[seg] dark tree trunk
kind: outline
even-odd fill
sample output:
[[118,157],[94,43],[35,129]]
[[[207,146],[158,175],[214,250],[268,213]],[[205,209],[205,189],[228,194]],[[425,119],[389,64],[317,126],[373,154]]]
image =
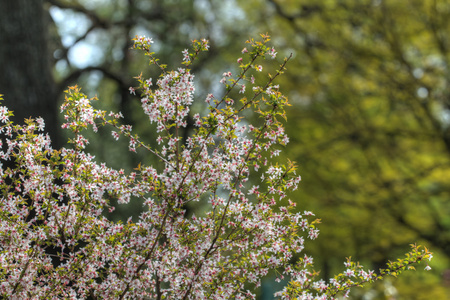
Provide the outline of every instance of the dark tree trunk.
[[4,103],[9,109],[14,111],[14,121],[21,124],[25,118],[42,116],[46,123],[46,130],[50,133],[54,146],[58,146],[57,133],[57,105],[54,82],[51,74],[50,57],[47,46],[47,30],[48,16],[43,6],[43,0],[0,0],[0,94],[4,95]]

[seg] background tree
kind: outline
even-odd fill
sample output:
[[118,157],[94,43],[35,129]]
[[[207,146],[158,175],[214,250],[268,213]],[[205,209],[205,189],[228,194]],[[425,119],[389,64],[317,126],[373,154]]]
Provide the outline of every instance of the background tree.
[[57,143],[56,122],[57,116],[55,88],[51,72],[53,68],[50,64],[50,57],[47,44],[47,27],[49,19],[41,0],[33,1],[20,0],[16,1],[1,1],[0,6],[0,65],[3,69],[0,73],[0,93],[5,95],[6,103],[15,113],[15,120],[21,122],[24,118],[42,116],[49,126],[49,131],[55,143]]

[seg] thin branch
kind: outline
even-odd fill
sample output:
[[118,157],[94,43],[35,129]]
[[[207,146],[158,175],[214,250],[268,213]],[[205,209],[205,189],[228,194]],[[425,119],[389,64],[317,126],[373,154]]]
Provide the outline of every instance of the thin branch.
[[68,2],[57,0],[45,0],[49,3],[62,9],[69,9],[74,11],[77,12],[85,14],[94,24],[97,27],[105,28],[109,28],[112,24],[106,20],[101,19],[94,11],[86,9],[85,7],[79,4],[76,4],[72,2]]
[[120,87],[123,88],[128,89],[129,85],[128,81],[121,76],[113,72],[107,68],[102,66],[91,66],[84,68],[75,70],[62,81],[58,85],[57,90],[57,94],[61,94],[71,83],[79,78],[82,74],[86,72],[97,71],[101,72],[103,75],[117,82]]

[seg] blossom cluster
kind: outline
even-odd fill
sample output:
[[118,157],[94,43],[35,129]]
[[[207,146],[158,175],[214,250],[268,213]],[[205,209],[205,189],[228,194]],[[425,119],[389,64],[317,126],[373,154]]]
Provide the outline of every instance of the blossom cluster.
[[[8,118],[13,114],[5,107],[0,107],[0,116],[2,139],[0,186],[2,191],[0,205],[0,295],[24,299],[255,299],[255,289],[270,271],[278,271],[278,278],[287,277],[292,281],[278,296],[285,299],[332,299],[334,295],[362,282],[376,279],[374,274],[349,261],[345,272],[328,282],[315,279],[316,274],[312,269],[313,258],[302,253],[307,240],[313,240],[318,236],[317,221],[311,211],[298,212],[295,201],[288,199],[288,194],[298,188],[301,178],[296,173],[296,164],[289,161],[283,165],[271,162],[270,158],[278,155],[289,140],[282,125],[288,101],[274,81],[285,69],[288,57],[262,85],[257,85],[253,73],[263,69],[256,61],[267,56],[276,58],[275,48],[267,46],[270,37],[262,35],[262,41],[248,40],[248,46],[241,52],[247,56],[238,60],[237,73],[227,72],[222,81],[225,90],[220,97],[208,94],[204,111],[194,115],[193,133],[185,137],[182,132],[188,125],[187,120],[196,91],[189,67],[199,53],[209,48],[206,40],[194,41],[192,53],[183,50],[183,67],[167,72],[150,51],[152,40],[144,37],[135,38],[135,48],[141,49],[162,72],[154,87],[152,78],[138,77],[139,87],[129,89],[132,93],[140,92],[143,111],[157,127],[156,141],[161,147],[157,149],[141,140],[130,125],[120,124],[121,114],[97,110],[78,87],[69,87],[61,109],[66,119],[62,127],[74,133],[67,148],[53,149],[42,119],[27,120],[25,125],[14,125]],[[132,152],[139,148],[146,150],[163,164],[162,168],[140,164],[130,173],[108,167],[105,163],[99,163],[85,150],[89,141],[84,134],[89,127],[96,131],[101,126],[110,126],[114,139],[127,138]],[[131,218],[125,223],[112,221],[105,217],[105,212],[114,210],[113,201],[127,203],[137,198],[143,199],[144,210],[135,221]],[[192,202],[204,203],[206,213],[196,216],[186,214],[186,205]],[[407,262],[414,263],[430,256],[429,252],[416,250]],[[247,110],[254,110],[254,119],[243,120]],[[348,281],[358,275],[362,280]]]

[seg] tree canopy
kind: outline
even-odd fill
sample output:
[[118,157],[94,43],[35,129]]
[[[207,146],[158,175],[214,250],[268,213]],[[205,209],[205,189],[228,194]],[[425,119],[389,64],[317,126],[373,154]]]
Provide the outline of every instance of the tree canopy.
[[[450,240],[449,195],[450,162],[449,86],[449,4],[444,1],[344,1],[304,2],[300,6],[294,1],[271,1],[275,11],[270,28],[282,29],[279,34],[273,33],[276,37],[285,36],[285,41],[295,53],[295,65],[291,65],[288,71],[291,97],[296,104],[290,115],[291,120],[286,129],[291,133],[293,146],[288,155],[300,162],[300,170],[304,173],[302,186],[297,194],[299,203],[319,212],[325,221],[322,225],[323,243],[317,250],[330,261],[324,263],[325,267],[351,247],[357,257],[363,257],[378,265],[411,240],[424,241],[439,253],[440,260],[436,272],[437,276],[449,267]],[[426,296],[408,286],[411,299]],[[437,288],[435,298],[445,298],[446,292]]]

